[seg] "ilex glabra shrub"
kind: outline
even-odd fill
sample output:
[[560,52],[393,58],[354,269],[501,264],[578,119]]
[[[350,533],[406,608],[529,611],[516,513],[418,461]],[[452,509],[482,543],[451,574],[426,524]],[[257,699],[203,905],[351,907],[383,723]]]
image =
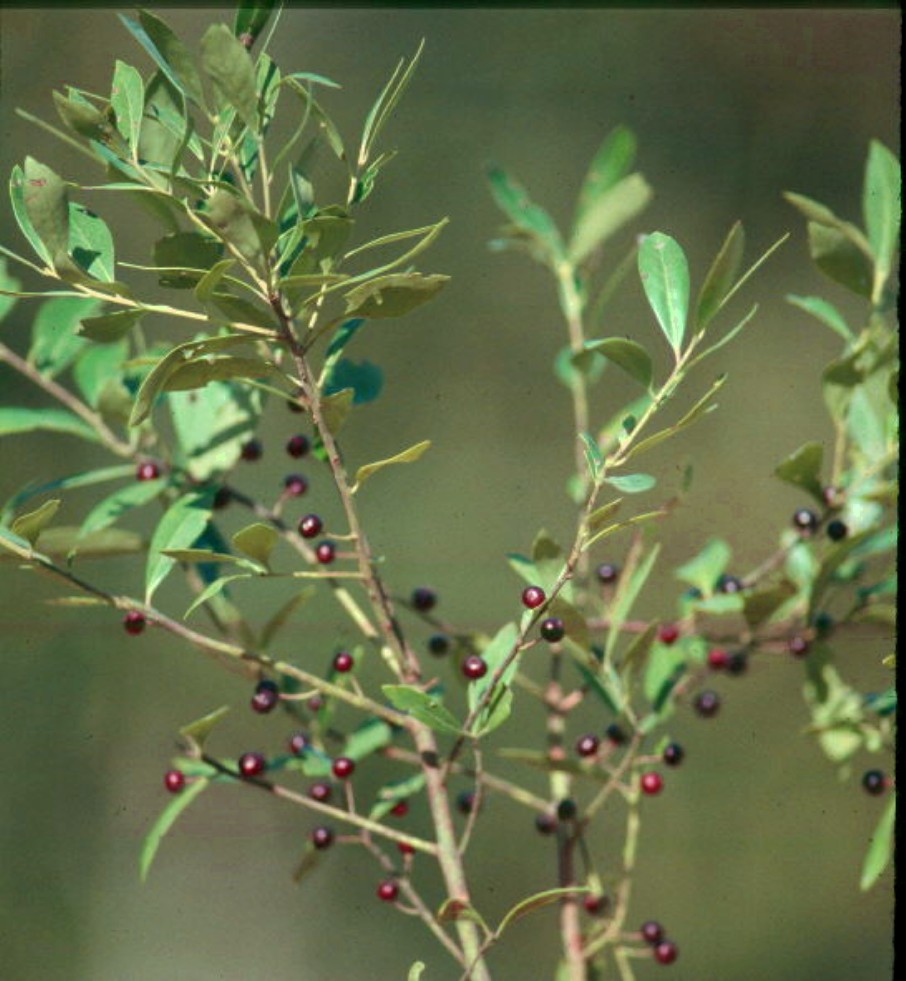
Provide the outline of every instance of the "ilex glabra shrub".
[[[240,794],[270,794],[308,814],[299,878],[351,844],[373,868],[376,900],[421,919],[462,979],[489,980],[496,946],[524,915],[556,922],[561,943],[535,977],[631,979],[638,959],[669,966],[683,947],[632,900],[643,814],[665,807],[688,771],[702,764],[670,736],[678,716],[719,726],[719,711],[753,668],[802,673],[809,730],[832,762],[878,800],[879,819],[862,873],[863,889],[874,884],[890,858],[895,796],[889,765],[896,711],[895,689],[862,694],[835,667],[835,645],[869,626],[888,665],[896,599],[897,352],[892,281],[899,231],[900,164],[884,145],[871,143],[865,175],[863,229],[799,193],[786,198],[805,218],[810,253],[823,274],[866,301],[865,324],[853,325],[822,296],[789,296],[790,303],[840,336],[841,350],[820,379],[836,436],[829,459],[819,441],[782,449],[776,476],[796,490],[776,523],[778,543],[748,569],[732,561],[731,543],[715,536],[678,564],[674,596],[658,595],[656,617],[632,616],[660,557],[660,538],[687,486],[662,488],[642,467],[677,434],[711,416],[726,376],[700,381],[698,367],[755,319],[757,307],[725,324],[727,306],[787,236],[746,267],[744,227],[735,222],[708,269],[692,271],[680,242],[661,231],[643,235],[605,271],[610,239],[644,211],[652,191],[634,167],[635,137],[619,126],[603,142],[579,191],[574,223],[564,232],[504,169],[490,168],[490,190],[508,222],[493,247],[523,250],[549,273],[562,311],[566,342],[554,368],[571,401],[575,467],[566,481],[576,532],[565,544],[538,530],[527,553],[507,557],[516,576],[501,626],[490,634],[447,621],[441,588],[389,583],[361,520],[360,495],[379,494],[382,469],[414,463],[431,447],[427,438],[381,461],[351,460],[341,437],[382,389],[379,369],[346,353],[372,322],[403,316],[441,293],[448,277],[416,268],[446,222],[366,236],[366,204],[392,155],[382,138],[420,57],[402,61],[368,113],[356,146],[346,143],[322,103],[335,83],[313,72],[282,70],[267,53],[270,6],[240,8],[232,26],[212,24],[194,52],[153,12],[121,19],[152,63],[149,73],[117,59],[108,97],[69,87],[52,95],[63,128],[42,124],[98,162],[101,184],[83,189],[31,155],[13,169],[9,187],[20,240],[3,249],[1,313],[37,300],[30,337],[6,330],[0,360],[35,386],[41,405],[0,407],[0,434],[17,442],[38,429],[87,441],[109,452],[111,463],[86,473],[41,476],[3,504],[0,546],[18,565],[47,573],[70,591],[63,605],[106,604],[139,646],[162,629],[239,670],[234,711],[257,711],[283,753],[229,744],[218,727],[230,707],[219,707],[180,730],[178,754],[162,768],[169,799],[140,852],[142,878],[178,815],[216,782]],[[497,794],[529,812],[513,833],[552,850],[550,884],[531,896],[510,895],[508,913],[491,924],[471,899],[484,870],[469,859]],[[297,605],[312,598],[347,615],[360,643],[341,639],[302,666],[282,631]],[[100,211],[115,194],[144,211],[158,232],[151,255],[122,256]],[[601,335],[602,312],[633,268],[653,316],[638,339]],[[242,607],[246,583],[290,578],[304,590],[257,628]],[[481,752],[484,740],[533,699],[546,722],[531,745]],[[306,465],[260,502],[242,489],[257,460],[282,453]],[[639,394],[597,418],[588,393],[605,369],[628,374]],[[84,558],[138,555],[133,577],[112,593],[89,580]],[[343,176],[344,196],[329,201],[311,180],[314,151],[327,153]],[[270,398],[295,412],[282,433],[260,432],[261,410]],[[376,760],[396,773],[369,801],[353,789]],[[187,603],[171,611],[154,602],[163,581],[181,574]],[[598,866],[601,826],[610,844],[623,831],[622,860]],[[22,289],[6,259],[47,284],[44,293]],[[128,527],[141,509],[156,516],[150,542]],[[302,494],[321,512],[290,520],[282,513]],[[96,489],[96,502],[81,513],[68,499],[71,488]],[[589,702],[600,712],[595,732],[572,715]],[[528,767],[547,774],[543,794],[522,785]],[[416,834],[406,820],[411,808],[428,816],[430,832]],[[277,114],[292,121],[289,138],[269,139]],[[424,879],[447,897],[438,908],[423,900]],[[670,367],[660,372],[648,347],[665,344]],[[864,766],[866,753],[887,756],[884,766]],[[230,535],[224,525],[241,513],[247,522]],[[161,325],[182,331],[176,342],[163,340]]]

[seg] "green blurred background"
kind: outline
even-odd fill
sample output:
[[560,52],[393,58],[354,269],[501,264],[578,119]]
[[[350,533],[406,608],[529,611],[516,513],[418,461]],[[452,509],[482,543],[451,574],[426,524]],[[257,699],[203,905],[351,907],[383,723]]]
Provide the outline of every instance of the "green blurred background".
[[[565,538],[573,522],[563,486],[572,461],[569,401],[549,369],[564,339],[551,286],[528,259],[486,251],[499,221],[482,176],[489,160],[508,168],[565,225],[586,167],[606,132],[623,122],[640,138],[639,167],[656,190],[656,199],[635,231],[662,229],[685,245],[697,283],[734,219],[744,220],[752,257],[789,229],[794,235],[731,310],[740,317],[756,298],[761,311],[746,333],[703,368],[677,400],[677,414],[699,396],[718,370],[730,372],[718,412],[650,459],[663,488],[676,487],[683,459],[695,459],[694,489],[667,529],[662,573],[640,602],[641,615],[671,617],[678,589],[668,572],[714,534],[732,542],[735,571],[751,569],[767,553],[801,497],[772,478],[774,464],[806,440],[830,438],[819,391],[820,368],[837,353],[836,337],[783,302],[786,292],[823,293],[858,322],[862,310],[807,262],[802,223],[779,195],[797,189],[859,221],[862,171],[870,137],[898,150],[899,12],[887,10],[367,10],[293,8],[282,19],[271,53],[284,69],[322,72],[345,86],[323,97],[349,144],[397,59],[428,39],[422,66],[384,140],[400,149],[360,216],[361,239],[451,216],[452,222],[421,268],[452,274],[452,283],[435,304],[357,338],[352,356],[378,362],[386,373],[386,393],[347,428],[347,456],[365,463],[430,436],[435,446],[418,465],[381,475],[362,498],[366,523],[398,593],[426,581],[441,591],[443,616],[490,630],[514,613],[515,581],[503,553],[527,549],[538,527]],[[159,633],[127,639],[110,613],[44,606],[61,589],[4,563],[0,568],[3,727],[0,895],[3,981],[400,980],[417,955],[429,962],[428,981],[457,977],[424,929],[374,900],[377,871],[357,854],[340,848],[299,888],[289,878],[311,821],[303,813],[256,794],[219,787],[189,811],[165,843],[145,887],[135,874],[141,836],[167,797],[160,783],[178,726],[225,702],[238,707],[214,743],[226,755],[250,748],[277,750],[286,732],[274,718],[248,718],[248,687]],[[802,729],[801,666],[780,659],[722,683],[726,709],[710,724],[679,713],[671,731],[689,753],[660,798],[646,803],[639,875],[630,922],[661,918],[682,949],[673,980],[876,981],[891,976],[892,875],[864,897],[856,890],[861,860],[882,804],[838,777]],[[111,9],[2,10],[2,172],[29,153],[73,179],[96,181],[100,172],[13,114],[16,105],[53,120],[50,90],[68,84],[107,93],[115,57],[149,68]],[[519,896],[552,883],[553,846],[535,835],[526,812],[492,797],[472,851],[477,903],[492,922]],[[63,436],[3,441],[0,493],[103,463],[103,454]],[[545,911],[515,928],[492,958],[500,979],[549,979],[556,954],[555,916]],[[349,631],[326,601],[301,613],[279,652],[318,667]],[[272,500],[288,466],[280,448],[299,420],[274,405],[264,421],[265,460],[239,477],[241,486]],[[870,689],[884,686],[883,640],[866,631],[838,649],[845,675]],[[598,332],[632,335],[665,354],[633,281]],[[118,251],[141,263],[154,232],[98,197],[89,200],[125,237]],[[596,420],[602,420],[636,393],[613,369],[593,392]],[[89,568],[106,586],[139,592],[142,563],[123,561]],[[192,41],[226,11],[167,9],[165,19]],[[24,351],[32,308],[21,303],[4,328],[4,341]],[[2,402],[41,402],[3,368]],[[616,850],[621,828],[605,821],[591,847],[604,857]],[[537,717],[503,732],[497,744],[534,743]],[[317,474],[308,502],[333,515],[324,475]],[[276,605],[271,593],[248,591],[251,615],[263,617]],[[66,520],[79,521],[93,497],[72,494]],[[160,595],[174,612],[183,608],[176,582]],[[3,242],[19,240],[3,200]],[[667,969],[639,962],[639,981]],[[627,233],[606,257],[614,263],[630,239]],[[626,542],[613,540],[604,558],[618,558]],[[576,726],[602,724],[589,711]]]

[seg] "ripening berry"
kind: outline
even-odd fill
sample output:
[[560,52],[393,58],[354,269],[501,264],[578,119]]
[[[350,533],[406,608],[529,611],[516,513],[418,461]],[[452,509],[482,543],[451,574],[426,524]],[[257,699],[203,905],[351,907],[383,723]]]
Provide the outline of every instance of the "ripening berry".
[[182,771],[175,769],[171,769],[166,772],[164,776],[164,785],[169,792],[175,794],[180,792],[186,786],[186,777]]
[[323,520],[316,514],[307,514],[299,521],[298,528],[299,533],[303,538],[310,539],[318,536],[323,529]]
[[657,795],[662,791],[664,784],[663,779],[659,773],[651,771],[641,775],[640,784],[642,792],[647,795]]
[[842,520],[834,519],[827,524],[826,529],[827,535],[832,541],[837,542],[842,540],[847,537],[849,530],[847,525]]
[[254,462],[260,459],[263,453],[263,447],[261,442],[256,439],[252,439],[241,446],[240,455],[242,460],[248,462]]
[[669,965],[676,961],[678,954],[678,947],[674,942],[667,940],[663,940],[654,947],[654,957],[657,962],[663,965]]
[[719,648],[714,648],[709,651],[708,656],[708,664],[711,669],[716,670],[721,670],[727,667],[729,660],[729,654],[726,650]]
[[803,535],[812,535],[817,530],[819,523],[818,515],[814,512],[807,508],[801,508],[794,512],[792,519],[793,526]]
[[476,680],[485,676],[488,669],[487,664],[481,656],[477,655],[469,655],[463,661],[461,667],[462,672],[465,677],[470,680]]
[[352,776],[355,769],[355,762],[351,759],[347,757],[339,757],[333,762],[332,769],[333,774],[339,779],[346,779]]
[[144,461],[137,466],[136,471],[136,479],[139,481],[148,481],[156,479],[161,476],[161,466],[155,461]]
[[336,548],[333,542],[327,541],[323,541],[317,546],[315,551],[317,562],[323,565],[327,565],[332,563],[336,556]]
[[240,756],[238,762],[239,771],[242,777],[253,777],[262,774],[266,769],[267,765],[266,758],[259,752],[247,752]]
[[576,743],[576,751],[579,756],[584,757],[590,757],[595,755],[599,749],[600,741],[596,735],[592,734],[586,734],[579,738]]
[[324,700],[322,696],[316,695],[306,700],[306,707],[308,711],[314,714],[319,712],[322,708],[324,704]]
[[436,656],[442,656],[448,653],[451,646],[450,639],[446,634],[439,633],[431,636],[428,640],[427,644],[429,652]]
[[664,939],[665,932],[663,926],[657,921],[651,920],[643,923],[640,932],[643,939],[650,944],[654,945],[660,942]]
[[386,902],[393,902],[398,898],[399,888],[396,882],[391,880],[385,880],[379,884],[377,891],[378,898]]
[[682,746],[675,742],[670,742],[664,749],[662,753],[662,758],[664,763],[670,766],[678,766],[684,758],[685,752]]
[[334,837],[334,833],[331,828],[324,826],[320,826],[313,829],[310,834],[310,839],[314,847],[319,850],[323,850],[329,847],[333,843]]
[[693,702],[694,709],[701,717],[710,718],[714,716],[718,713],[720,706],[720,697],[714,690],[704,690],[697,695]]
[[883,794],[887,787],[887,781],[883,771],[877,770],[870,770],[865,773],[862,778],[862,785],[865,791],[871,795],[876,796]]
[[790,638],[787,645],[790,653],[796,657],[804,657],[809,652],[810,646],[809,640],[803,636],[797,634]]
[[324,781],[319,781],[311,785],[308,792],[310,797],[314,800],[322,803],[326,803],[331,799],[332,793],[332,786],[328,783]]
[[677,624],[663,624],[658,631],[658,638],[660,642],[666,645],[672,645],[680,637],[680,631]]
[[146,618],[141,612],[134,610],[130,610],[125,615],[122,622],[126,632],[131,635],[136,635],[140,634],[144,631],[146,624]]
[[619,566],[611,563],[602,563],[596,569],[596,575],[600,583],[607,585],[614,583],[619,576],[620,571]]
[[306,455],[310,449],[310,440],[304,435],[299,434],[294,436],[289,439],[285,447],[287,454],[294,458],[300,458]]
[[393,816],[399,817],[403,817],[407,815],[409,811],[409,805],[407,800],[399,800],[392,808],[390,812]]
[[311,741],[305,732],[299,731],[292,735],[288,741],[288,748],[291,753],[297,756],[303,755],[311,745]]
[[540,586],[530,585],[523,590],[522,595],[522,603],[529,609],[535,609],[541,606],[546,600],[546,595],[544,590]]
[[355,663],[352,655],[344,650],[336,654],[333,661],[333,668],[336,673],[349,673],[353,668]]
[[550,835],[556,831],[557,823],[553,815],[546,813],[542,813],[535,816],[535,826],[537,831],[543,835]]
[[266,714],[272,711],[276,707],[280,700],[278,692],[269,687],[265,687],[257,689],[250,702],[251,708],[256,712],[260,714]]
[[299,474],[289,474],[284,479],[284,485],[287,493],[291,496],[296,497],[304,495],[308,489],[308,483],[305,477]]
[[539,631],[543,639],[550,643],[556,643],[563,639],[566,632],[565,625],[562,619],[558,617],[549,617],[540,624]]
[[427,587],[419,587],[412,591],[411,602],[413,607],[420,612],[427,612],[434,608],[437,602],[437,594],[431,589]]
[[583,899],[583,906],[588,915],[599,916],[606,912],[609,906],[609,901],[606,896],[599,894],[586,894]]

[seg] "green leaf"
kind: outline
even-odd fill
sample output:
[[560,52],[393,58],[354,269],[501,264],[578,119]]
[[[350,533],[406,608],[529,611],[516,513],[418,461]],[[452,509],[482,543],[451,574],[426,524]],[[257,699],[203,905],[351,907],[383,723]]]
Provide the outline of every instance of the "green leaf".
[[149,604],[154,593],[175,564],[175,560],[163,554],[164,549],[190,547],[203,532],[211,516],[211,507],[214,493],[212,489],[186,493],[171,505],[158,523],[149,547],[146,569],[145,603]]
[[495,201],[517,228],[530,238],[537,245],[539,253],[535,256],[552,267],[566,258],[566,251],[559,231],[550,215],[541,207],[532,203],[524,189],[501,169],[492,166],[488,171],[488,178],[492,195]]
[[431,299],[446,285],[451,277],[439,274],[424,274],[412,272],[388,274],[361,284],[345,295],[346,314],[369,319],[387,318],[403,316]]
[[716,581],[726,570],[732,555],[729,545],[722,539],[712,538],[697,555],[676,569],[674,574],[676,578],[698,588],[704,596],[709,596],[713,593]]
[[362,466],[356,471],[354,492],[359,489],[361,485],[375,473],[391,465],[413,462],[419,459],[431,445],[431,440],[424,440],[389,458]]
[[406,65],[405,59],[400,59],[391,77],[367,115],[363,130],[358,160],[359,167],[363,166],[370,157],[375,141],[399,102],[412,77],[424,47],[424,40],[422,40],[415,54]]
[[685,654],[680,646],[669,646],[656,642],[648,659],[643,684],[644,695],[651,705],[654,713],[659,714],[668,705],[670,697],[677,683],[686,671]]
[[611,661],[622,626],[629,614],[634,603],[651,573],[660,551],[660,543],[657,543],[629,576],[621,576],[609,613],[610,623],[605,650],[605,661]]
[[865,892],[872,887],[888,865],[893,852],[896,806],[896,795],[892,794],[873,833],[870,845],[864,861],[860,881],[860,889]]
[[179,232],[167,235],[155,242],[153,252],[155,265],[161,268],[158,281],[161,286],[176,288],[196,288],[196,294],[201,300],[209,299],[209,294],[199,295],[203,283],[207,284],[211,281],[208,277],[216,275],[217,280],[236,260],[229,259],[218,262],[223,252],[222,244],[210,236],[195,232]]
[[636,173],[628,176],[597,196],[577,221],[568,250],[569,260],[577,265],[583,262],[589,255],[645,209],[653,196],[652,190],[641,174]]
[[236,111],[245,124],[253,131],[258,129],[256,84],[254,66],[247,50],[237,39],[226,25],[214,24],[207,29],[201,40],[201,60],[203,69],[213,81],[226,100]]
[[586,887],[571,886],[553,888],[536,893],[522,900],[512,907],[502,918],[496,930],[494,935],[499,938],[506,928],[525,916],[534,911],[557,902],[565,897],[574,897],[591,891]]
[[187,360],[169,373],[162,386],[162,391],[185,391],[201,389],[213,381],[221,382],[236,379],[260,379],[272,376],[282,378],[283,374],[274,364],[255,357],[243,357],[228,355],[205,354],[200,357]]
[[601,197],[629,174],[636,155],[636,139],[632,131],[622,126],[617,126],[608,133],[593,159],[582,185],[577,202],[574,225],[577,227],[582,217]]
[[158,496],[167,485],[167,481],[163,479],[136,482],[118,490],[101,501],[91,510],[84,520],[79,530],[79,539],[115,524],[125,514],[148,503]]
[[113,344],[93,345],[83,350],[73,368],[73,376],[86,402],[94,408],[99,406],[102,391],[111,380],[118,381],[121,366],[128,354],[128,346],[124,340]]
[[822,483],[820,477],[823,459],[823,445],[816,442],[809,442],[802,446],[776,467],[774,472],[777,477],[787,483],[802,488],[823,504],[824,500]]
[[233,31],[234,35],[243,42],[246,48],[250,48],[263,30],[271,16],[273,9],[276,5],[275,0],[266,0],[261,3],[239,3],[234,16]]
[[139,15],[140,25],[121,15],[120,18],[130,31],[142,45],[169,80],[176,88],[200,107],[204,108],[204,98],[200,79],[189,50],[168,25],[154,14],[146,10],[140,10]]
[[[901,215],[901,182],[900,165],[895,155],[879,141],[871,140],[863,190],[863,213],[869,241],[874,258],[877,282],[882,286],[889,276],[899,238]],[[880,287],[876,284],[873,293],[878,296]]]
[[818,320],[823,323],[848,342],[854,340],[854,334],[839,311],[830,302],[818,297],[806,297],[793,294],[787,294],[786,298],[788,302],[810,314]]
[[[470,712],[474,711],[492,685],[495,673],[512,653],[518,638],[518,627],[512,622],[502,626],[495,636],[481,651],[481,655],[488,668],[487,674],[482,678],[472,682],[468,688],[468,703]],[[503,672],[490,699],[483,709],[473,727],[475,734],[485,734],[505,720],[508,711],[494,713],[499,704],[512,684],[522,653],[515,656]]]
[[873,271],[870,259],[845,235],[836,229],[813,222],[809,222],[807,227],[810,256],[822,272],[830,278],[860,296],[870,298],[872,291]]
[[748,591],[743,598],[743,614],[750,628],[754,628],[765,622],[793,596],[798,592],[795,584],[786,579],[776,585],[757,591]]
[[206,208],[201,217],[220,239],[234,247],[247,261],[256,262],[274,245],[277,239],[276,225],[259,213],[243,197],[219,187],[207,201]]
[[784,192],[783,197],[806,217],[810,225],[818,226],[833,232],[838,236],[847,240],[869,261],[872,257],[871,246],[863,234],[856,226],[837,217],[830,208],[805,196],[791,192]]
[[273,526],[258,522],[250,525],[235,533],[232,537],[232,543],[236,548],[255,559],[266,567],[269,562],[270,556],[274,548],[279,543],[280,535]]
[[55,297],[41,304],[32,326],[32,341],[28,359],[42,375],[52,378],[70,366],[85,346],[86,342],[75,333],[81,319],[88,316],[100,306],[100,301],[90,298]]
[[204,249],[208,254],[202,267],[208,269],[197,283],[194,290],[197,299],[205,305],[212,300],[218,287],[229,269],[235,264],[236,260],[232,258],[223,259],[212,265],[211,261],[221,254],[222,250],[220,244],[203,236],[199,236]]
[[92,442],[100,442],[98,435],[92,427],[80,418],[65,410],[52,408],[43,409],[0,407],[0,435],[8,435],[43,430],[75,435]]
[[393,707],[408,714],[436,731],[457,735],[461,733],[460,723],[444,705],[439,697],[429,694],[411,686],[403,685],[382,685],[382,691]]
[[682,248],[674,239],[660,232],[655,232],[645,237],[639,249],[638,266],[644,292],[664,334],[677,357],[681,349],[686,327],[690,291],[688,263]]
[[632,475],[605,477],[604,482],[614,487],[622,493],[639,493],[647,491],[653,488],[656,484],[656,480],[653,476],[646,474],[634,474]]
[[490,936],[491,932],[484,919],[475,907],[469,901],[451,897],[443,902],[435,917],[438,923],[453,922],[459,920],[468,920],[481,926],[486,936]]
[[[187,609],[183,615],[183,620],[188,619],[193,612],[205,603],[215,598],[232,582],[252,578],[252,573],[243,573],[241,574],[234,574],[221,577],[211,582],[194,600]],[[176,560],[170,559],[168,560],[173,562]]]
[[628,338],[608,338],[586,342],[585,349],[598,352],[623,370],[647,389],[651,386],[653,368],[650,356],[643,346]]
[[577,645],[572,643],[568,637],[563,641],[573,657],[573,662],[582,677],[585,684],[588,688],[607,708],[611,712],[616,715],[620,712],[620,698],[614,695],[605,685],[602,677],[598,670],[594,670],[588,665],[592,664],[591,657]]
[[137,553],[144,550],[145,542],[139,534],[118,529],[110,528],[94,532],[79,540],[80,527],[59,526],[45,529],[39,540],[40,550],[53,557],[68,557],[76,549],[81,558],[100,558]]
[[332,434],[336,435],[343,426],[351,411],[354,399],[354,390],[349,388],[323,398],[321,404],[321,409],[325,424]]
[[310,600],[317,593],[316,586],[307,586],[294,595],[284,604],[278,610],[265,624],[261,629],[259,642],[258,646],[263,650],[267,649],[277,634],[288,621],[292,614],[302,605]]
[[421,981],[422,975],[426,966],[424,962],[420,961],[415,961],[410,968],[407,977],[407,981]]
[[624,499],[618,498],[610,502],[595,509],[588,517],[586,523],[586,527],[588,534],[593,534],[602,528],[619,509]]
[[212,731],[225,717],[230,711],[230,706],[221,706],[221,707],[190,723],[180,729],[179,734],[187,745],[189,753],[196,759],[200,757],[206,741]]
[[140,320],[146,311],[129,309],[93,317],[85,317],[81,321],[77,336],[82,337],[100,344],[111,344],[124,338]]
[[583,444],[583,450],[590,476],[593,482],[597,481],[604,465],[603,455],[597,442],[588,432],[583,432],[578,435]]
[[110,229],[100,217],[82,206],[70,202],[69,207],[69,250],[76,264],[90,277],[105,283],[113,283],[115,270],[114,243]]
[[9,188],[10,196],[13,212],[20,229],[40,259],[48,266],[53,266],[53,261],[51,254],[40,238],[29,216],[25,203],[25,176],[21,167],[16,164],[11,173]]
[[[562,547],[550,536],[546,530],[542,529],[538,532],[533,541],[532,548],[532,572],[534,579],[530,581],[542,586],[548,593],[552,592],[563,568],[565,560]],[[569,584],[565,584],[562,591],[565,599],[569,599],[571,594]]]
[[745,235],[742,223],[738,220],[732,227],[713,262],[700,289],[696,303],[694,321],[697,331],[703,331],[722,307],[739,274],[745,247]]
[[27,540],[30,545],[34,546],[43,529],[52,521],[62,502],[58,499],[47,501],[36,510],[18,517],[12,522],[11,529],[13,533]]
[[44,247],[43,257],[47,257],[50,265],[56,266],[66,259],[69,242],[69,217],[68,198],[65,183],[52,170],[31,157],[26,157],[24,169],[23,202],[30,226]]
[[343,754],[356,761],[364,759],[389,745],[393,738],[393,729],[385,720],[372,718],[365,721],[349,734],[343,748]]
[[119,132],[132,152],[133,159],[137,157],[137,151],[144,107],[144,85],[141,74],[136,68],[116,59],[112,86],[111,103],[116,116],[116,125]]
[[[113,133],[113,128],[106,114],[81,97],[68,97],[54,90],[52,96],[57,113],[65,125],[75,133],[90,140],[108,143]],[[75,90],[70,89],[70,94]]]
[[162,811],[144,840],[140,857],[140,880],[145,881],[158,849],[161,842],[179,816],[206,788],[209,782],[206,777],[197,777],[178,794],[171,801]]
[[[346,389],[352,389],[354,395],[353,400],[354,404],[362,404],[372,401],[378,397],[383,387],[383,374],[380,368],[368,361],[357,363],[345,358],[340,358],[332,364],[326,374],[322,390],[324,394],[328,396]],[[365,323],[361,319],[358,323]]]

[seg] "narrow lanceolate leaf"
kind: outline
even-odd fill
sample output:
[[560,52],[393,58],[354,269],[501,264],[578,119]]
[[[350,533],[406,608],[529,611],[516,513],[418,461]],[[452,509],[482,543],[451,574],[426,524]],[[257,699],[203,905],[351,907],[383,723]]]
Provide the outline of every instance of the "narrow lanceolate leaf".
[[82,524],[78,534],[80,538],[113,525],[125,514],[148,503],[160,494],[167,485],[167,481],[163,479],[135,482],[119,490],[100,501],[88,514]]
[[202,66],[227,101],[237,112],[242,121],[252,130],[257,130],[257,98],[254,66],[248,52],[225,24],[210,25],[201,39]]
[[146,570],[146,583],[145,602],[150,603],[152,596],[175,564],[175,560],[163,554],[163,549],[190,547],[202,533],[210,519],[213,491],[207,490],[200,492],[191,492],[184,495],[172,504],[160,521],[154,533],[149,549]]
[[250,48],[261,33],[269,20],[273,9],[276,4],[276,0],[266,0],[266,2],[258,3],[242,3],[238,4],[233,23],[233,32],[236,37],[241,40],[246,48]]
[[94,442],[100,441],[97,433],[88,423],[66,410],[51,408],[41,409],[0,407],[0,435],[5,435],[43,430],[69,434]]
[[144,314],[143,310],[128,309],[92,317],[83,317],[78,331],[78,335],[100,344],[110,344],[118,341],[125,337],[139,321]]
[[783,197],[802,214],[807,218],[810,224],[816,224],[835,231],[845,238],[869,260],[873,258],[871,246],[859,228],[851,223],[839,218],[830,208],[805,196],[792,192],[784,192]]
[[784,482],[800,487],[808,492],[820,502],[824,503],[823,488],[820,476],[823,459],[823,445],[816,442],[810,442],[799,448],[775,469],[775,475]]
[[810,314],[816,319],[823,323],[845,340],[850,342],[855,336],[842,315],[830,302],[819,297],[806,297],[793,294],[787,294],[786,301]]
[[652,361],[646,349],[638,343],[628,338],[605,338],[605,339],[590,341],[585,344],[585,350],[596,351],[618,366],[647,389],[651,385],[653,370]]
[[247,260],[255,261],[275,243],[277,238],[276,226],[262,215],[254,210],[250,204],[234,193],[218,188],[208,200],[206,209],[201,216],[213,231],[226,243],[232,246]]
[[371,319],[400,317],[430,300],[449,282],[450,276],[438,274],[396,273],[382,276],[356,287],[345,295],[346,315]]
[[553,904],[563,898],[580,895],[589,891],[588,887],[557,887],[534,894],[520,901],[503,916],[495,932],[495,937],[499,937],[508,926],[537,909]]
[[593,481],[597,481],[598,478],[604,465],[604,459],[597,441],[589,433],[583,432],[578,435],[583,444],[583,450],[590,476]]
[[111,104],[115,112],[117,129],[130,149],[133,159],[137,156],[137,151],[144,107],[144,85],[140,71],[117,59],[113,78]]
[[605,660],[611,661],[623,625],[634,603],[651,573],[660,551],[660,543],[657,543],[635,569],[629,578],[621,577],[610,611],[610,625],[605,650]]
[[410,686],[400,685],[383,685],[382,690],[393,707],[410,715],[436,731],[457,734],[461,733],[461,726],[454,716],[443,704],[440,698]]
[[194,600],[187,609],[182,618],[187,619],[196,610],[205,603],[215,598],[232,582],[252,578],[252,573],[244,573],[225,576],[219,578],[210,583]]
[[491,167],[488,174],[492,194],[497,204],[515,226],[538,244],[547,262],[551,264],[561,261],[565,258],[565,248],[559,231],[550,215],[541,207],[532,202],[523,187],[510,177],[502,169]]
[[[515,623],[508,623],[503,626],[480,653],[488,668],[487,674],[482,678],[469,684],[468,697],[469,710],[473,711],[484,699],[488,690],[492,687],[494,675],[513,653],[518,637],[518,629]],[[504,699],[518,668],[521,655],[517,654],[507,665],[474,726],[474,731],[478,733],[487,732],[504,721],[508,712],[508,708],[495,716],[498,701]]]
[[169,374],[162,386],[163,391],[186,391],[199,389],[213,382],[222,382],[234,379],[259,379],[271,376],[282,378],[283,374],[274,364],[255,357],[241,357],[229,355],[204,355],[186,361]]
[[614,487],[622,493],[640,493],[652,489],[656,484],[656,478],[647,474],[633,474],[622,476],[613,476],[604,478],[604,482]]
[[592,534],[604,527],[609,520],[616,514],[622,503],[623,498],[618,498],[610,502],[595,509],[588,517],[586,524],[587,533]]
[[279,541],[280,536],[276,529],[270,525],[262,523],[254,523],[236,533],[232,537],[232,544],[241,551],[267,566],[272,552]]
[[360,167],[366,164],[370,156],[376,140],[400,100],[412,77],[424,47],[423,39],[415,54],[407,65],[404,58],[398,63],[391,78],[368,113],[364,126],[358,161]]
[[48,167],[31,157],[26,157],[24,169],[24,205],[31,227],[44,247],[44,254],[50,258],[50,262],[55,265],[66,259],[69,242],[69,215],[67,191],[63,180]]
[[865,891],[871,888],[886,868],[892,855],[896,808],[896,793],[892,794],[876,827],[867,853],[864,862],[860,882],[860,890]]
[[893,260],[899,237],[901,214],[901,177],[899,161],[891,151],[877,140],[871,140],[863,190],[863,213],[869,241],[875,261],[876,276],[881,283],[885,282],[892,268]]
[[207,739],[215,727],[223,720],[230,710],[230,706],[221,706],[221,707],[190,723],[180,729],[179,734],[186,743],[189,753],[196,758],[199,757]]
[[697,298],[694,319],[696,330],[703,331],[721,308],[736,280],[740,270],[745,246],[745,235],[742,223],[738,220],[732,227],[707,273]]
[[82,318],[88,317],[98,309],[100,301],[90,298],[56,297],[47,301],[40,306],[32,325],[32,341],[27,360],[42,374],[52,378],[68,368],[85,347],[86,342],[76,334],[76,330]]
[[358,489],[367,479],[380,470],[388,466],[417,461],[431,445],[431,440],[424,440],[392,457],[362,466],[356,471],[354,491]]
[[204,777],[197,777],[182,790],[165,808],[155,822],[144,841],[140,857],[140,880],[145,881],[161,842],[179,816],[206,788],[209,781]]
[[645,209],[653,196],[652,190],[642,175],[637,173],[629,175],[607,190],[599,194],[577,221],[568,251],[570,261],[576,264],[583,262],[589,255]]
[[134,476],[134,465],[128,464],[85,471],[36,485],[31,482],[9,499],[4,506],[1,520],[6,520],[10,514],[31,498],[44,494],[79,487],[91,486],[112,480]]
[[682,346],[686,328],[690,288],[688,262],[680,245],[672,238],[662,233],[656,232],[645,237],[639,249],[638,266],[644,292],[664,334],[677,357]]
[[57,499],[48,501],[32,512],[19,516],[12,522],[11,529],[13,533],[27,540],[30,545],[34,546],[43,529],[48,526],[56,514],[62,502]]

